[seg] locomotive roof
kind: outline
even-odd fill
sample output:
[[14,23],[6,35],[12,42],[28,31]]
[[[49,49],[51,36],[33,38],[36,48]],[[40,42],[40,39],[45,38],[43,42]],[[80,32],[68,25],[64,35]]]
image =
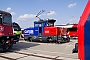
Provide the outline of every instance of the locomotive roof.
[[58,26],[63,26],[74,25],[79,25],[77,24],[63,24],[61,25],[55,25]]
[[7,12],[0,10],[0,14],[6,14],[11,16],[12,15],[8,12]]
[[55,22],[57,20],[51,19],[47,19],[49,20],[45,20],[33,21],[36,22],[46,22],[44,21],[49,22]]
[[15,22],[11,23],[14,25],[18,25],[19,24]]
[[67,24],[65,25],[56,25],[54,26],[59,27],[68,28],[77,27],[78,24]]
[[55,22],[57,21],[53,19],[49,19],[46,21],[51,22]]

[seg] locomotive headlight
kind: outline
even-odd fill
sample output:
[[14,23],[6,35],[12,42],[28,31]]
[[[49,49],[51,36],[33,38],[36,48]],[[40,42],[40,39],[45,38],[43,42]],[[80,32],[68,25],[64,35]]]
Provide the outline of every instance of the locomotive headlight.
[[49,33],[48,29],[46,32],[45,30],[45,33]]
[[67,36],[65,35],[62,37],[67,38]]

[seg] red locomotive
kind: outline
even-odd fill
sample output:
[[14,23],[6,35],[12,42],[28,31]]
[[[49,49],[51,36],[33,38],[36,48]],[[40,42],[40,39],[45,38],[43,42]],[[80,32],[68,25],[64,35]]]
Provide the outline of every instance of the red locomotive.
[[0,10],[0,52],[9,50],[9,48],[10,50],[13,44],[13,33],[12,20],[12,15],[10,13],[3,11]]
[[70,40],[69,36],[67,34],[67,28],[58,27],[54,26],[54,24],[56,20],[52,19],[47,19],[49,20],[35,21],[34,23],[34,27],[32,28],[28,28],[24,29],[24,38],[25,40],[34,41],[38,41],[51,42],[59,42],[60,43],[65,42],[69,42]]
[[49,40],[51,39],[52,41],[56,40],[55,41],[60,43],[65,42],[69,42],[70,40],[69,36],[67,34],[67,28],[60,27],[52,26],[48,26],[44,28],[44,32],[43,35],[45,36],[49,36],[50,37]]
[[77,28],[78,24],[71,24],[71,26],[72,27],[68,28],[67,33],[70,37],[75,38],[79,37],[78,36],[77,30],[79,30]]
[[78,29],[77,28],[78,24],[67,24],[65,25],[55,25],[58,27],[67,28],[67,35],[71,37],[72,38],[78,38],[78,32],[77,34]]
[[38,21],[34,21],[34,27],[26,28],[24,30],[24,40],[27,41],[25,40],[34,41],[38,41],[51,42],[51,41],[60,42],[61,43],[62,42],[66,42],[70,41],[70,39],[68,35],[67,34],[67,28],[57,27],[53,24],[57,21],[53,19],[47,19],[45,20],[41,19],[38,17],[41,13],[42,12],[44,12],[44,10],[43,10],[39,12],[36,17],[37,17],[40,19]]

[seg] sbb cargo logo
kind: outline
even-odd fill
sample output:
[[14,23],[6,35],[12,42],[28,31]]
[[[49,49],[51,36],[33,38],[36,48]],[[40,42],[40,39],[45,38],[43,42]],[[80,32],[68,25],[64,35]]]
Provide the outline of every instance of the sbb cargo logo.
[[34,34],[33,30],[25,30],[24,33],[29,34]]

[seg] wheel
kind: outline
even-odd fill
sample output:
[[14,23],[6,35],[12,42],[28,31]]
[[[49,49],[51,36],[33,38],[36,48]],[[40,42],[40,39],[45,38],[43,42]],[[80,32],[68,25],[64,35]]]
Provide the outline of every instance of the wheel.
[[56,40],[55,43],[57,44],[61,44],[63,43],[59,40]]
[[24,37],[24,40],[27,41],[29,39],[26,37]]
[[45,40],[47,40],[48,43],[49,41],[49,43],[53,41],[51,37],[49,37]]
[[78,52],[78,42],[77,44],[76,42],[75,47],[76,52]]
[[[5,43],[0,45],[0,52],[6,52],[11,50],[13,45],[13,41],[12,43],[9,39],[7,43],[6,41]],[[9,42],[9,43],[8,44],[8,42]]]
[[72,51],[72,53],[73,53],[77,52],[75,50],[75,47]]
[[75,47],[72,51],[72,53],[78,53],[78,43],[75,43]]
[[31,43],[32,41],[32,37],[29,37],[28,39]]
[[72,53],[77,53],[78,51],[74,48],[72,51]]
[[8,43],[6,42],[5,46],[4,44],[3,47],[3,51],[10,51],[11,50],[13,46],[13,42],[12,39],[10,40],[8,40]]
[[6,44],[6,47],[4,48],[5,50],[3,51],[10,51],[12,48],[13,44],[12,43],[10,44]]
[[1,42],[0,45],[0,53],[3,52],[3,48]]

